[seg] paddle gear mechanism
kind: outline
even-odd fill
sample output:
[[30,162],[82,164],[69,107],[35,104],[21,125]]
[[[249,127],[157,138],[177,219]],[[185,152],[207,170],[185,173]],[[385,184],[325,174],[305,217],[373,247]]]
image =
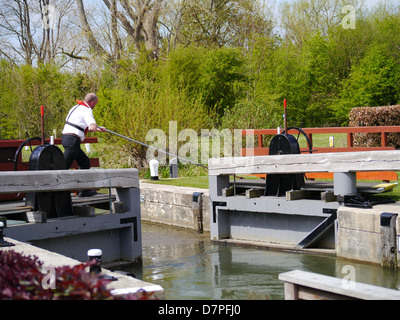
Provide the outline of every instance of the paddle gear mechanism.
[[[270,143],[269,151],[269,155],[279,155],[300,154],[300,149],[298,141],[300,133],[304,135],[306,139],[309,148],[308,152],[313,153],[311,142],[308,136],[301,128],[295,127],[288,127],[287,120],[287,103],[285,98],[284,103],[284,121],[285,128],[282,134],[279,134],[273,137]],[[300,189],[305,185],[304,174],[268,174],[266,178],[265,196],[284,196],[287,191]],[[297,130],[298,134],[297,138],[287,133],[291,130]]]

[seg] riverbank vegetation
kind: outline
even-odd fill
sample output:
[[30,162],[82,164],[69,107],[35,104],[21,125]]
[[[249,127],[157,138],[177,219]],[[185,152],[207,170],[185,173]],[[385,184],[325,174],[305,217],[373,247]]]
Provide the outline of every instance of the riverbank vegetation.
[[[94,112],[98,123],[114,131],[144,142],[150,129],[160,129],[168,135],[170,121],[176,121],[178,132],[189,127],[200,134],[201,129],[275,128],[282,125],[283,99],[287,99],[290,125],[304,127],[347,125],[350,110],[354,107],[392,105],[398,104],[400,99],[400,4],[396,1],[383,1],[371,8],[365,1],[323,0],[298,0],[276,4],[253,0],[180,0],[116,1],[93,2],[52,0],[33,2],[21,1],[7,2],[0,10],[0,139],[16,139],[40,135],[40,106],[45,105],[45,136],[60,136],[66,114],[76,101],[89,92],[96,92],[100,99]],[[145,167],[146,148],[103,133],[100,137],[101,145],[111,147],[98,153],[112,153],[113,161],[106,161],[108,167],[114,161],[122,166]]]

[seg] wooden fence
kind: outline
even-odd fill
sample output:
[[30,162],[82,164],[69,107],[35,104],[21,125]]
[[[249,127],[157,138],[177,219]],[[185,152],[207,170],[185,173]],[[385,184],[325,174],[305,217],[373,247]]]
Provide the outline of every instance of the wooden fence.
[[[313,134],[347,134],[347,147],[314,147],[317,149],[313,153],[344,152],[366,151],[379,150],[392,150],[395,148],[388,146],[388,133],[400,133],[400,126],[372,126],[368,127],[337,127],[315,128],[306,128],[302,129],[307,135],[313,146]],[[256,129],[254,130],[242,130],[242,136],[246,136],[253,135],[257,137],[257,146],[254,148],[242,148],[242,156],[251,155],[257,156],[262,155],[268,155],[269,148],[264,145],[264,137],[270,135],[277,135],[277,129]],[[381,136],[381,145],[377,147],[354,147],[354,133],[379,133]],[[307,152],[309,148],[301,148],[301,152]],[[297,134],[296,130],[293,131]]]
[[[0,171],[14,171],[14,163],[13,161],[18,149],[26,140],[0,140]],[[22,151],[17,159],[18,163],[17,168],[20,171],[28,170],[27,162],[23,162],[22,155]],[[99,138],[95,137],[91,137],[85,139],[82,143],[97,143]],[[99,167],[99,158],[91,158],[91,167]],[[30,141],[32,146],[37,146],[41,144],[41,141],[37,140]],[[58,139],[54,139],[54,145],[61,145],[61,138],[56,138]],[[78,166],[74,160],[71,168],[78,168]],[[50,143],[49,139],[45,139],[46,143]]]

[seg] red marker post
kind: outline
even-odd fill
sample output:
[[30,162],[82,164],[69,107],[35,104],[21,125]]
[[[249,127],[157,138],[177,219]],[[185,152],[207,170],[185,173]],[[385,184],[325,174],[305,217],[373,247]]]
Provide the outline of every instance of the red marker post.
[[41,144],[43,145],[45,144],[44,131],[44,106],[41,106]]
[[287,102],[285,98],[284,100],[284,112],[285,128],[285,134],[288,134],[287,129],[288,128],[287,125]]

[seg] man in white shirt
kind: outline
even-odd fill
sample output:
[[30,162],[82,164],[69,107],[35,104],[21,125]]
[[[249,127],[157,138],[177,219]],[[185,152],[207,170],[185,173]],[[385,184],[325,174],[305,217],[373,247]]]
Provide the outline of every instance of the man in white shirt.
[[[69,111],[64,128],[62,132],[62,144],[65,149],[64,154],[66,162],[66,167],[68,170],[76,159],[80,169],[90,169],[90,160],[81,148],[81,143],[85,138],[86,132],[105,132],[105,128],[97,125],[93,115],[93,111],[98,101],[98,97],[93,93],[88,93],[83,101],[77,101],[78,104]],[[96,194],[96,191],[85,190],[78,194],[82,197],[92,196]]]

